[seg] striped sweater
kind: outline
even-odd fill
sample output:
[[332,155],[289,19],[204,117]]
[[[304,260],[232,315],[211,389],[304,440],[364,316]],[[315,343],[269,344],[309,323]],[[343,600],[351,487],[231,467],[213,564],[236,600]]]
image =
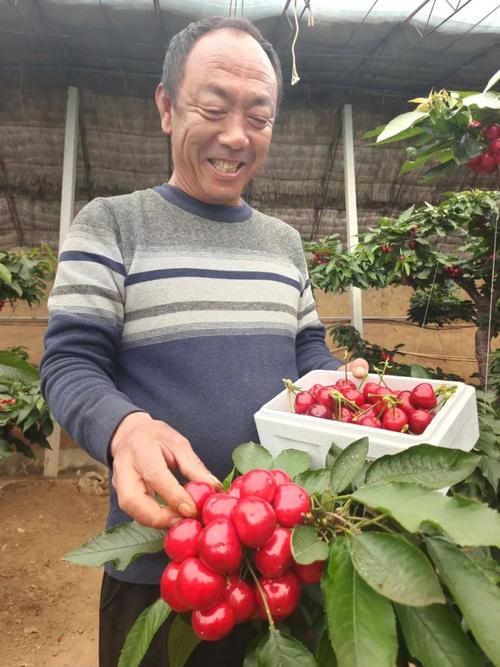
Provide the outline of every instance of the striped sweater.
[[[117,426],[126,415],[139,409],[166,422],[186,437],[211,471],[222,479],[231,468],[231,450],[240,443],[257,438],[253,416],[261,405],[282,389],[282,377],[295,378],[314,368],[337,368],[341,363],[329,354],[314,303],[299,234],[284,222],[259,213],[245,203],[231,208],[203,204],[169,185],[122,196],[96,199],[83,208],[73,222],[62,249],[55,284],[49,300],[50,318],[45,340],[45,352],[41,363],[42,389],[57,420],[92,457],[109,465],[108,445]],[[108,567],[108,572],[122,580],[156,584],[165,564],[162,555],[140,557],[124,574]],[[108,527],[129,518],[118,507],[114,489],[111,485]]]

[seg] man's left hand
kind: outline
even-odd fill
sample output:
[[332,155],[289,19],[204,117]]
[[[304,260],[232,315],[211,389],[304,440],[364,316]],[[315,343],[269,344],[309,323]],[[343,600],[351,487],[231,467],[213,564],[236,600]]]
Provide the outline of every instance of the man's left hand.
[[347,371],[352,373],[355,378],[362,379],[367,375],[369,371],[369,365],[366,360],[361,358],[356,359],[351,361],[346,365],[341,366],[336,370],[340,371],[344,371],[347,367]]

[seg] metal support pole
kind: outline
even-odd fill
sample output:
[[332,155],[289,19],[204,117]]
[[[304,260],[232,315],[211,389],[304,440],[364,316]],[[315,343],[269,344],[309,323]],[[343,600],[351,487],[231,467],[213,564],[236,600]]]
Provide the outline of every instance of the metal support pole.
[[[63,242],[73,218],[76,180],[76,171],[78,144],[78,137],[79,93],[78,88],[69,86],[68,90],[65,131],[60,215],[59,230],[59,254],[61,251]],[[45,452],[44,469],[44,475],[48,477],[57,477],[59,466],[59,456],[61,440],[61,427],[54,422],[54,429],[48,440],[52,449]]]
[[[352,251],[358,242],[357,204],[356,198],[355,167],[352,110],[352,105],[346,103],[343,107],[343,146],[344,168],[345,198],[346,215],[348,246],[349,251]],[[350,289],[351,305],[351,323],[357,330],[362,337],[363,334],[362,293],[359,288],[353,287]]]

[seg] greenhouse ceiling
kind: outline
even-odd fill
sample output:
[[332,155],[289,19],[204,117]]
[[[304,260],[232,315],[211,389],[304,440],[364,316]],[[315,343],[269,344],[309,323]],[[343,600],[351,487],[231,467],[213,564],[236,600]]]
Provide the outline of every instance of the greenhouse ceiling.
[[98,91],[118,94],[149,95],[157,82],[166,43],[172,35],[191,21],[206,15],[244,16],[256,22],[266,37],[275,45],[281,56],[289,89],[294,59],[300,80],[293,88],[294,94],[304,94],[313,89],[352,89],[405,96],[437,87],[474,90],[481,88],[500,63],[500,3],[490,0],[96,0],[0,0],[0,86],[21,88],[35,86],[60,88],[70,84]]

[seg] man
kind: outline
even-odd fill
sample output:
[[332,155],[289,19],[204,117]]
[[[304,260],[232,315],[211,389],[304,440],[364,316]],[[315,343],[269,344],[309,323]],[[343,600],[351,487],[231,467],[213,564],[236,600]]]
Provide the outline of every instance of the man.
[[[57,278],[49,303],[51,315],[41,369],[44,392],[57,419],[93,457],[109,465],[112,473],[108,526],[133,518],[145,525],[166,528],[195,513],[194,505],[174,474],[211,483],[215,489],[230,469],[232,448],[257,436],[252,414],[282,388],[282,377],[296,378],[313,368],[338,368],[341,364],[329,354],[312,296],[299,234],[286,224],[255,211],[241,199],[241,193],[266,157],[281,95],[282,79],[278,56],[253,25],[244,19],[207,19],[190,25],[172,39],[165,60],[163,78],[155,93],[163,132],[171,137],[174,169],[168,185],[89,203],[74,220],[61,254]],[[107,566],[101,596],[100,637],[100,665],[114,667],[128,630],[141,611],[159,597],[158,581],[167,561],[160,553],[138,559],[124,573]],[[219,665],[241,665],[252,628],[240,625],[226,641],[200,644],[188,665],[200,665],[213,657]],[[142,665],[166,666],[167,626],[158,635]],[[360,359],[350,365],[361,376],[367,371],[367,363]],[[167,507],[157,504],[154,493],[165,499]]]

